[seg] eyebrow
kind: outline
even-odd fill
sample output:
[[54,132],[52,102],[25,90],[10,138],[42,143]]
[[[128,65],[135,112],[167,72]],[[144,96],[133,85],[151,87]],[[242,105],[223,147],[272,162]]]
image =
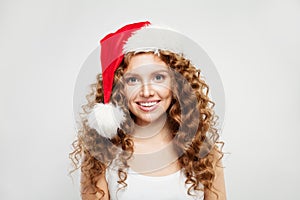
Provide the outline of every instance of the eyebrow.
[[[152,75],[158,73],[163,73],[161,72],[165,73],[169,73],[171,71],[166,69],[162,69],[160,70],[154,71],[149,75]],[[123,75],[126,76],[140,76],[140,73],[127,72]]]

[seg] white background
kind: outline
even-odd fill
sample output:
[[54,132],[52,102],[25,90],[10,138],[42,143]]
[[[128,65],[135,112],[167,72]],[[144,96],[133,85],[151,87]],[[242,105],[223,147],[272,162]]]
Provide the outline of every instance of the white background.
[[86,1],[72,0],[66,1],[0,0],[0,89],[1,93],[0,104],[0,200],[8,200],[31,199],[29,200],[79,199],[78,178],[75,172],[73,180],[67,175],[72,166],[67,154],[72,150],[71,144],[75,137],[75,127],[73,116],[72,102],[74,86],[82,64],[104,35],[128,23],[145,20],[167,25],[182,32],[200,44],[215,63],[223,82],[226,98],[226,114],[222,138],[226,144],[224,150],[229,153],[224,160],[228,199],[238,200],[269,199],[275,200],[288,199],[300,199],[299,185],[300,173],[299,146],[300,100],[300,2],[296,0],[274,1],[269,0],[185,1],[174,0],[146,1],[137,0],[119,1]]

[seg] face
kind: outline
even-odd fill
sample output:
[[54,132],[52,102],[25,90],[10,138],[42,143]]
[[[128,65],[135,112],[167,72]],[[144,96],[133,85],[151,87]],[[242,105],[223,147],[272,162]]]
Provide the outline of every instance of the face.
[[146,53],[144,54],[139,54],[132,57],[126,70],[124,75],[125,83],[125,94],[128,100],[128,107],[131,112],[135,117],[135,121],[137,125],[143,126],[157,121],[163,116],[170,105],[172,99],[171,84],[171,78],[169,72],[169,67],[157,56],[153,54]]

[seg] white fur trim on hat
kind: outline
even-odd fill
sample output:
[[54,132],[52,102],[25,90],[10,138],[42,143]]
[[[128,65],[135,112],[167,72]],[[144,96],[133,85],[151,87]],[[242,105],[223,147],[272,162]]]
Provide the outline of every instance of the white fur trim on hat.
[[186,42],[187,38],[181,34],[176,31],[169,28],[165,28],[149,25],[151,26],[144,27],[137,31],[133,33],[131,37],[127,41],[123,47],[123,53],[125,54],[129,52],[147,52],[152,51],[154,52],[158,50],[168,50],[174,53],[181,54],[186,58],[189,59],[189,57],[186,53]]
[[88,123],[90,127],[91,128],[95,129],[101,136],[106,137],[110,139],[116,135],[117,134],[117,130],[125,120],[125,116],[123,110],[122,112],[121,108],[115,106],[111,103],[107,104],[99,103],[94,106],[94,107],[92,111],[88,116]]

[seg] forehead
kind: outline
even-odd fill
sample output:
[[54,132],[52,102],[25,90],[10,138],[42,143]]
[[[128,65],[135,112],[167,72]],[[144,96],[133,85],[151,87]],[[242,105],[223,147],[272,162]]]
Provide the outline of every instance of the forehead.
[[150,53],[142,53],[144,54],[139,54],[135,55],[131,58],[127,67],[126,72],[148,72],[160,70],[167,70],[168,68],[168,67],[157,55]]

